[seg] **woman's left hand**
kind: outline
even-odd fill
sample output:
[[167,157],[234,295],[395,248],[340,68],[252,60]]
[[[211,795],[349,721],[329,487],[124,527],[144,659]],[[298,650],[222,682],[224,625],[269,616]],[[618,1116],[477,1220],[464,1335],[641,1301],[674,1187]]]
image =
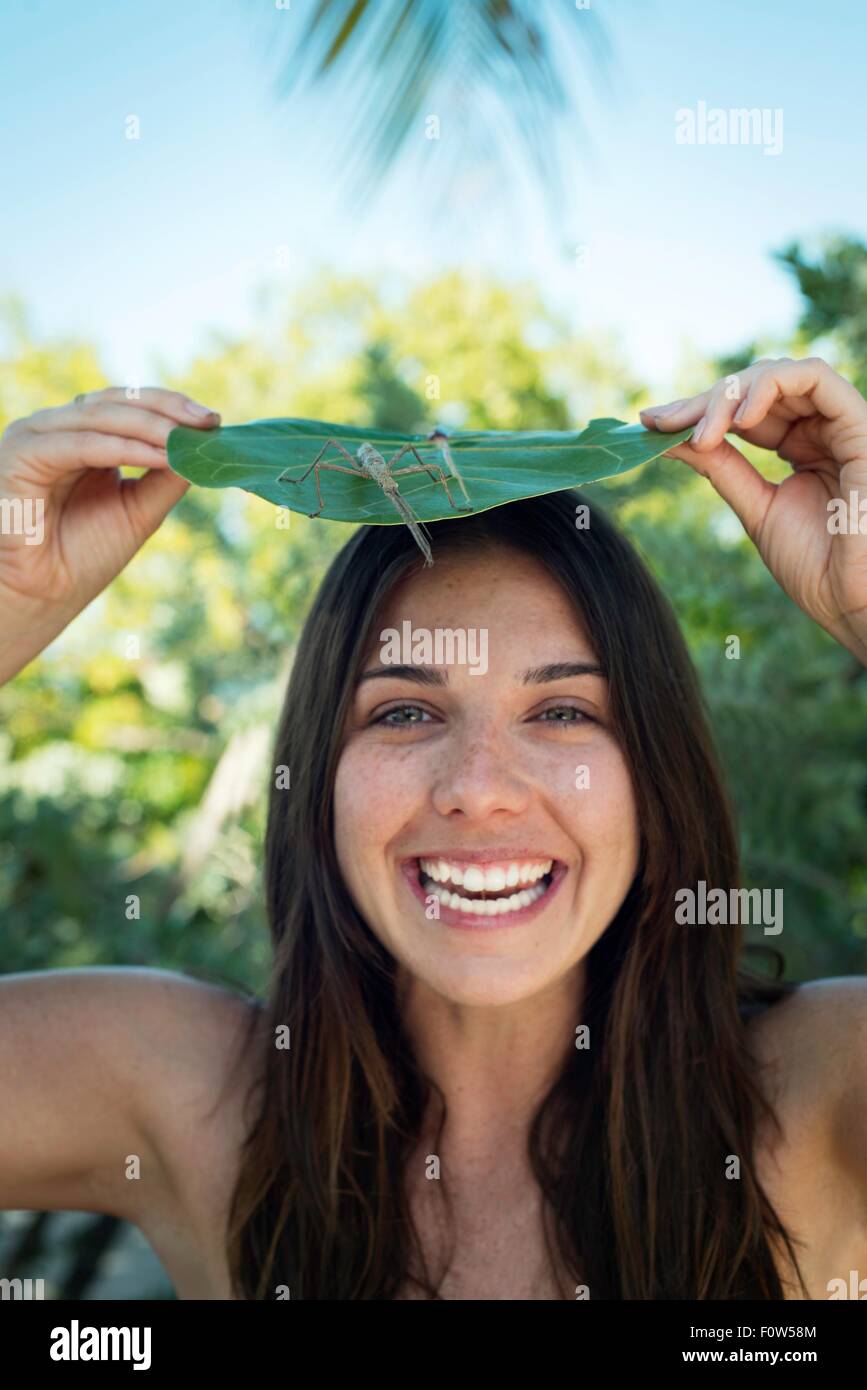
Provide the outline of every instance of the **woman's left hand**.
[[[707,478],[737,515],[771,573],[792,600],[867,666],[867,401],[820,357],[801,359],[760,360],[743,371],[722,379],[703,394],[641,411],[644,426],[670,432],[696,426],[690,441],[672,448],[667,455],[681,459]],[[724,436],[729,431],[749,444],[774,451],[794,470],[779,485],[766,480]]]

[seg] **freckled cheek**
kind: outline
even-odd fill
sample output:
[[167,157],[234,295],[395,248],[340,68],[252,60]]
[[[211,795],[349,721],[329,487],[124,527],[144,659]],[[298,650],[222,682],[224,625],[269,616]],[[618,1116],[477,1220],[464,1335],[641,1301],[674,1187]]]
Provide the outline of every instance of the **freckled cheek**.
[[629,868],[630,874],[637,866],[640,844],[640,835],[635,798],[631,780],[625,763],[619,753],[606,765],[605,774],[597,779],[595,796],[592,803],[596,824],[596,841],[600,848],[600,853],[607,855],[610,861]]
[[572,749],[567,757],[553,760],[544,781],[562,809],[565,823],[572,829],[577,843],[583,845],[585,855],[593,854],[594,858],[635,860],[638,854],[639,836],[634,793],[625,761],[617,746],[607,742]]
[[339,863],[347,882],[351,884],[382,870],[389,845],[407,825],[423,791],[417,769],[413,772],[408,758],[386,754],[382,750],[354,748],[350,746],[342,755],[336,773],[334,807],[335,841]]

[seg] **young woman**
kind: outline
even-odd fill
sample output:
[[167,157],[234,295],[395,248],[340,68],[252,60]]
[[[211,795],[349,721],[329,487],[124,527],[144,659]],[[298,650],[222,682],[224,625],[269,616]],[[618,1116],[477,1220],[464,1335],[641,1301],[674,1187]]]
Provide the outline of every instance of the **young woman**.
[[[827,1298],[834,1279],[867,1278],[867,979],[820,981],[796,988],[744,970],[739,925],[683,925],[675,907],[683,890],[738,888],[736,841],[693,670],[671,610],[630,546],[594,508],[587,529],[574,528],[576,493],[562,492],[430,526],[436,564],[426,570],[405,527],[359,528],[333,561],[303,631],[276,737],[266,849],[266,897],[275,950],[271,988],[264,1004],[160,970],[52,971],[0,980],[0,1206],[95,1210],[130,1219],[149,1237],[182,1297],[294,1299]],[[867,660],[867,527],[829,528],[829,500],[867,510],[867,403],[826,364],[816,359],[760,362],[699,396],[644,414],[648,427],[696,430],[673,454],[706,476],[737,513],[767,566],[792,599],[863,663]],[[122,568],[187,488],[167,467],[164,441],[173,425],[218,422],[171,391],[107,389],[12,423],[0,442],[0,494],[46,501],[42,545],[0,534],[4,681],[31,661]],[[393,654],[389,632],[465,635],[483,660]],[[793,467],[782,485],[769,484],[724,437],[726,432],[775,451]],[[120,464],[148,466],[141,480],[119,480]]]

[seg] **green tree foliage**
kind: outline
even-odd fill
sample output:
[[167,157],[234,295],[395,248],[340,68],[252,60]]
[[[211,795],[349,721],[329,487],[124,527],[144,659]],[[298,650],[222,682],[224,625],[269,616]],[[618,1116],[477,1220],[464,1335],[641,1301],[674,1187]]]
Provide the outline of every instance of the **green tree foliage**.
[[807,344],[829,338],[848,367],[849,376],[862,392],[867,392],[867,246],[857,239],[839,235],[826,240],[817,256],[810,259],[798,241],[794,242],[777,254],[777,259],[795,275],[805,303],[798,327],[799,340]]

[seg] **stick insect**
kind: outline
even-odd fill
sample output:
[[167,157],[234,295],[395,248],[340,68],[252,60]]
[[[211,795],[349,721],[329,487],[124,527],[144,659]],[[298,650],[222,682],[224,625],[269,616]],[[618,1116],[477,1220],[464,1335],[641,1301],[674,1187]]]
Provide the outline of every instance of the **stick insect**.
[[[427,440],[438,445],[453,477],[459,484],[468,504],[459,507],[453,499],[445,473],[439,465],[424,462],[414,444],[407,443],[400,447],[388,461],[369,441],[362,442],[354,456],[334,438],[328,439],[304,473],[298,478],[287,477],[288,468],[275,481],[299,484],[314,472],[319,509],[309,517],[317,517],[325,506],[320,487],[320,470],[325,468],[371,479],[379,486],[405,522],[423,555],[426,567],[434,563],[425,528],[399,490],[397,476],[425,472],[443,486],[451,506],[457,511],[472,511],[472,506],[462,479],[453,461],[446,436],[442,431],[434,430]],[[322,459],[330,447],[336,448],[349,466]],[[418,462],[396,469],[394,465],[408,453]]]

